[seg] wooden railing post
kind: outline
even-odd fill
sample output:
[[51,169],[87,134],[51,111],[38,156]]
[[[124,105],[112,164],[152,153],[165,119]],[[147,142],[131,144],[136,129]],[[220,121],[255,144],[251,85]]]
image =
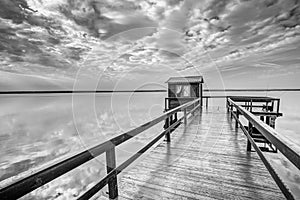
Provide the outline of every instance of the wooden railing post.
[[[171,141],[170,136],[171,130],[169,130],[168,132],[167,130],[166,137],[166,141],[169,142]],[[173,115],[171,115],[170,116],[169,115],[167,119],[168,127],[167,125],[168,129],[171,125],[171,122],[172,118],[170,117]]]
[[187,110],[188,109],[184,108],[184,127],[188,126],[187,125]]
[[[107,173],[111,172],[112,170],[116,168],[116,162],[115,147],[112,148],[106,151],[106,163]],[[118,195],[117,177],[117,173],[115,173],[115,175],[110,178],[108,182],[109,198],[109,199],[113,200],[117,199]]]
[[[253,127],[251,123],[249,121],[248,126],[248,132],[251,137],[252,135]],[[250,152],[251,150],[251,143],[249,139],[247,141],[247,151]]]
[[270,116],[266,116],[265,119],[265,123],[268,125],[270,125]]
[[200,102],[198,103],[200,103],[200,107],[204,106],[203,105],[203,98],[201,94]]
[[226,98],[226,107],[228,113],[229,111],[229,105],[228,98]]
[[[191,112],[193,110],[193,108],[190,108],[190,109],[191,111],[190,110],[191,115],[193,116],[194,114],[195,113]],[[192,105],[189,107],[192,107],[193,103]]]
[[203,98],[199,99],[199,105],[200,103],[199,110],[200,114],[202,111],[202,99]]
[[236,115],[237,119],[236,120],[235,127],[238,128],[238,124],[239,116],[239,111],[240,110],[236,109]]

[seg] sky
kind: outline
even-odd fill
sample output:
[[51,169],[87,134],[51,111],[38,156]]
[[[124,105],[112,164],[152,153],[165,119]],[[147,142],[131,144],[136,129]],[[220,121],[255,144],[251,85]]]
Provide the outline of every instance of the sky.
[[[110,89],[161,89],[166,87],[165,81],[171,76],[203,75],[206,88],[299,88],[300,62],[300,0],[83,0],[0,0],[0,91],[13,90]],[[60,155],[72,150],[79,142],[74,135],[73,112],[70,97],[36,98],[1,98],[1,121],[2,145],[8,151],[14,148],[23,152],[20,157],[15,155],[15,150],[2,159],[15,166],[13,162],[30,157],[37,160],[43,157],[50,159],[49,155]],[[151,94],[149,98],[130,96],[135,101],[123,100],[119,95],[113,96],[114,101],[94,101],[103,107],[96,113],[102,124],[92,123],[94,104],[90,100],[78,103],[79,115],[83,118],[78,118],[79,130],[83,133],[91,131],[90,138],[96,137],[100,127],[109,135],[125,127],[130,128],[143,123],[139,120],[147,121],[162,112],[163,94]],[[299,143],[299,93],[282,93],[269,94],[282,98],[281,109],[285,116],[278,120],[277,130],[293,139]],[[46,139],[48,146],[38,142],[33,149],[30,139]],[[299,185],[299,177],[288,175],[296,186]],[[98,170],[87,170],[88,174],[100,174]],[[115,107],[115,114],[108,110],[112,103]],[[149,109],[146,115],[140,108]],[[56,194],[49,188],[49,194]],[[65,148],[58,150],[59,145]],[[11,143],[6,142],[12,137]],[[44,131],[46,135],[39,136]]]
[[299,65],[300,45],[300,10],[299,1],[295,0],[164,0],[148,0],[142,1],[128,0],[1,0],[0,5],[0,90],[55,89],[134,89],[146,86],[151,87],[165,87],[164,83],[170,76],[203,75],[207,88],[238,88],[295,87],[299,85],[298,77],[300,72]]

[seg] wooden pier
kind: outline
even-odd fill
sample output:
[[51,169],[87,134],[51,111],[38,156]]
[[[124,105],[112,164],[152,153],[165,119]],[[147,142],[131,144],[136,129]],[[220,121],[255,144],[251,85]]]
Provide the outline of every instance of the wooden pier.
[[275,199],[284,199],[284,196],[256,153],[248,152],[246,149],[247,139],[240,128],[235,128],[235,122],[230,117],[225,109],[213,109],[209,108],[209,110],[197,111],[186,126],[179,126],[171,135],[171,143],[165,141],[161,143],[149,153],[135,166],[128,171],[124,173],[119,182],[119,199]]

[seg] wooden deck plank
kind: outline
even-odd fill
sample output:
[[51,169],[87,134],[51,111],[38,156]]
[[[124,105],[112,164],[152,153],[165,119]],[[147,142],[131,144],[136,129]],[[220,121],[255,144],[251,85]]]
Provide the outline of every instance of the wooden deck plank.
[[119,199],[284,199],[283,195],[255,152],[246,152],[246,138],[240,129],[235,129],[234,125],[227,113],[223,110],[215,110],[198,112],[196,116],[189,120],[188,126],[185,129],[183,124],[174,131],[171,136],[171,143],[163,142],[153,149],[137,164],[127,171],[123,173],[119,181]]
[[[221,176],[227,176],[229,177],[225,181],[227,180],[233,182],[239,182],[244,183],[245,181],[240,179],[242,177],[246,178],[252,176],[253,178],[252,183],[251,187],[252,186],[258,185],[256,186],[271,187],[272,185],[273,181],[265,178],[269,178],[267,176],[263,176],[260,174],[256,174],[252,172],[246,172],[234,170],[220,169],[215,169],[211,170],[213,166],[204,167],[206,166],[201,166],[197,168],[186,165],[180,166],[182,165],[178,165],[175,167],[162,165],[159,169],[163,172],[157,172],[160,173],[180,173],[182,169],[183,170],[186,170],[188,166],[189,168],[190,176],[193,176],[205,179],[205,177],[213,177],[217,178]],[[145,170],[145,168],[147,168],[146,170],[154,171],[159,167],[156,165],[151,165],[151,163],[145,163],[145,165],[140,165],[140,170]],[[132,170],[132,171],[141,173],[139,172],[141,171],[134,170]],[[276,185],[276,187],[272,187],[274,190],[277,186]]]

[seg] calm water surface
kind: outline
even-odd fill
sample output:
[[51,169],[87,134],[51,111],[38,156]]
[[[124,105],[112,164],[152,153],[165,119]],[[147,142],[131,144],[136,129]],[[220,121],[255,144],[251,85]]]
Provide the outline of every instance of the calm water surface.
[[[83,95],[70,96],[66,95],[58,96],[2,96],[0,100],[0,179],[3,185],[10,181],[18,178],[18,174],[26,174],[45,166],[62,158],[66,157],[86,148],[105,141],[110,138],[142,124],[163,113],[165,93],[152,93],[150,94],[141,94]],[[93,185],[104,176],[105,172],[103,155],[97,158],[24,197],[23,199],[67,199],[76,198],[82,192]],[[300,145],[300,138],[299,134],[300,126],[300,110],[297,106],[300,95],[287,93],[279,93],[272,95],[282,97],[281,111],[285,114],[282,118],[277,120],[277,130],[295,142]],[[290,187],[295,195],[300,198],[300,181],[299,172],[279,154],[270,154],[269,158],[276,169]],[[117,162],[120,163],[138,150],[162,130],[162,123],[146,132],[121,145],[117,150]],[[224,99],[222,102],[210,102],[214,106],[223,106]],[[106,195],[103,191],[100,195]]]

